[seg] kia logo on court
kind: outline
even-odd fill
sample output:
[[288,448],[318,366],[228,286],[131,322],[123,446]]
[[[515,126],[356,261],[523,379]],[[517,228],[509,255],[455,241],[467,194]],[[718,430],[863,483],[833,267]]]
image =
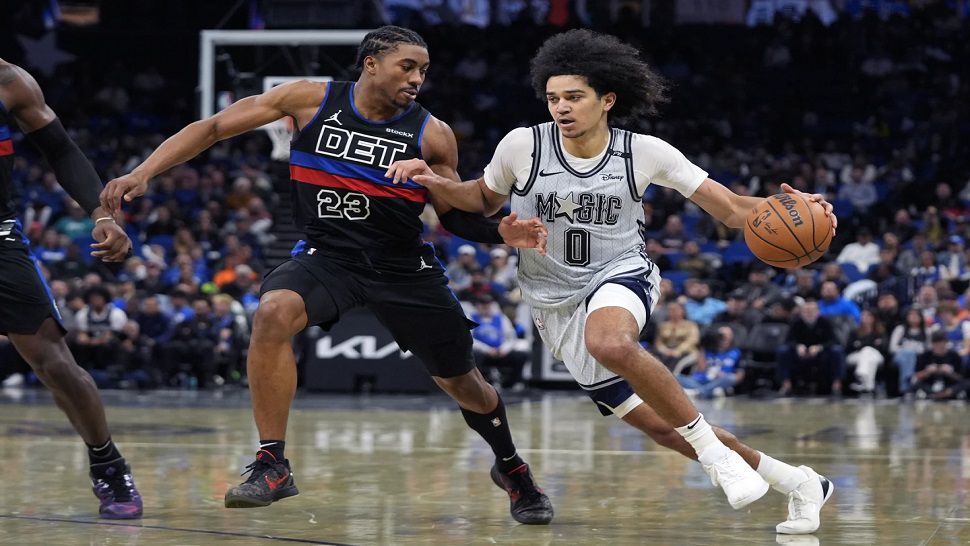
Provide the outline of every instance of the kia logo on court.
[[335,345],[332,336],[325,336],[319,339],[316,344],[316,357],[323,359],[341,357],[349,359],[376,360],[384,359],[397,352],[402,360],[412,356],[411,351],[401,351],[397,343],[393,341],[379,348],[376,336],[364,335],[357,335]]

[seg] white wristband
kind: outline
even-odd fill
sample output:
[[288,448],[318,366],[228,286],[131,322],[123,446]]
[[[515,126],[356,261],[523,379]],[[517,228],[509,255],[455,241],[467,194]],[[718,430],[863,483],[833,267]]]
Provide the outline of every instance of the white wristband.
[[102,221],[114,221],[113,217],[108,216],[110,217],[105,217],[97,218],[96,220],[96,224]]

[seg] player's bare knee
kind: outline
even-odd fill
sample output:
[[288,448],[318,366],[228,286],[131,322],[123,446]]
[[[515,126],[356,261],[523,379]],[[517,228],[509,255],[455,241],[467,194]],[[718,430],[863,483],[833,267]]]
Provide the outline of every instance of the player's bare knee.
[[262,297],[253,319],[253,339],[261,341],[288,341],[303,325],[298,323],[305,322],[305,312],[303,300],[294,293],[285,293],[271,292]]
[[594,339],[587,339],[586,344],[588,350],[593,357],[605,367],[615,373],[622,375],[636,365],[636,356],[640,349],[639,345],[635,342],[620,336],[605,336]]

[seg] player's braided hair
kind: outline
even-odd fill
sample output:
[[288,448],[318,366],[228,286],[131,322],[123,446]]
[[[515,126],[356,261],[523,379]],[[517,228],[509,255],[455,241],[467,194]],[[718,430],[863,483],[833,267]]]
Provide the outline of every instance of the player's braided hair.
[[358,49],[356,64],[358,68],[362,68],[364,59],[368,56],[377,57],[396,48],[401,44],[410,44],[419,46],[428,49],[427,43],[417,32],[397,26],[387,25],[370,32],[365,36]]
[[609,113],[610,120],[623,121],[633,117],[657,113],[657,105],[668,100],[665,93],[667,88],[664,78],[652,70],[641,57],[637,49],[613,36],[584,29],[566,31],[547,39],[537,52],[531,63],[532,85],[539,98],[545,98],[547,80],[553,76],[572,75],[584,77],[599,96],[612,91],[618,98]]

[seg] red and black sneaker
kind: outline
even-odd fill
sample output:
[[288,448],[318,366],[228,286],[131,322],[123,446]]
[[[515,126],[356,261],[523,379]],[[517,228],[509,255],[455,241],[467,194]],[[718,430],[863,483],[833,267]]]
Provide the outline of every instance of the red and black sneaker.
[[527,524],[549,524],[553,518],[554,512],[548,496],[544,494],[541,488],[537,487],[528,465],[524,463],[507,473],[500,472],[494,464],[491,469],[490,475],[494,483],[509,494],[510,500],[510,511],[513,518],[520,523]]
[[246,472],[252,472],[247,480],[238,486],[230,488],[225,495],[225,508],[246,508],[267,506],[278,500],[297,495],[299,492],[295,484],[288,460],[277,461],[271,453],[265,450],[260,450],[257,454],[255,461],[246,467]]

